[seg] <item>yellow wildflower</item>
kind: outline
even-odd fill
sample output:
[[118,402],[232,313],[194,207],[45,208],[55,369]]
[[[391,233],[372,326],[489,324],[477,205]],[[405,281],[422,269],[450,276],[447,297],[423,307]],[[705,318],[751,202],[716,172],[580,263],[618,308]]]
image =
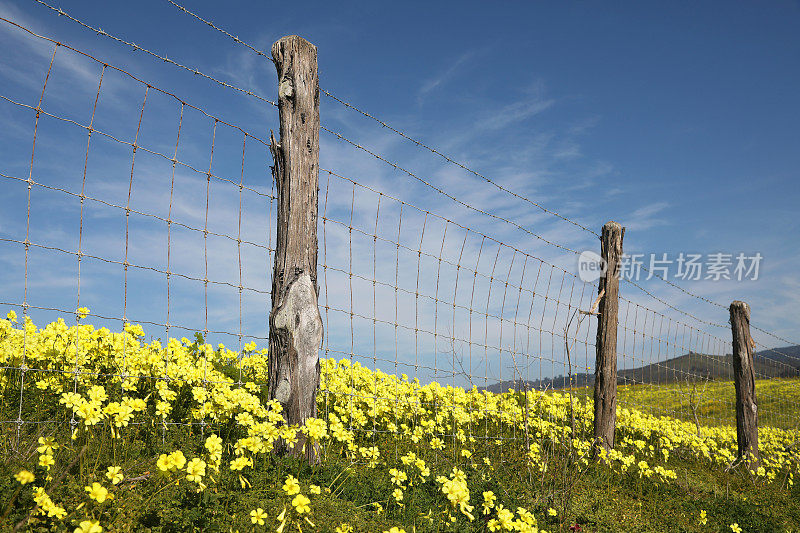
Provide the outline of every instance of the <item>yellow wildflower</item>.
[[266,512],[260,507],[250,512],[251,521],[253,524],[264,525],[265,523],[264,519],[268,516]]
[[113,499],[113,495],[105,488],[98,482],[94,482],[91,486],[86,486],[85,489],[89,494],[89,497],[99,503],[104,503],[108,499]]
[[27,470],[23,469],[13,477],[22,485],[32,482],[35,480],[34,474]]
[[295,509],[299,513],[297,514],[302,514],[310,512],[310,508],[308,504],[310,503],[310,499],[305,496],[301,494],[297,494],[293,499],[291,503]]
[[230,469],[233,471],[241,470],[248,466],[252,466],[253,464],[251,459],[247,457],[240,456],[230,462]]
[[290,496],[300,493],[300,486],[297,479],[290,475],[285,479],[286,480],[283,486],[283,490]]
[[40,456],[39,465],[46,468],[48,471],[55,462],[53,456],[49,454],[45,454]]
[[37,449],[38,453],[52,455],[53,451],[59,448],[59,446],[52,437],[41,437],[37,440],[40,445]]
[[85,520],[80,522],[79,527],[74,530],[74,533],[101,533],[103,530],[102,526],[100,526],[98,520]]
[[205,477],[206,462],[199,458],[195,458],[190,461],[186,467],[186,480],[201,483],[203,475]]
[[117,466],[111,466],[107,468],[106,477],[115,485],[119,484],[124,478],[124,476],[121,471],[121,467]]
[[305,422],[303,430],[310,439],[317,441],[327,436],[326,424],[325,421],[317,418],[308,418]]
[[498,514],[498,521],[501,526],[505,529],[510,530],[512,526],[513,517],[513,513],[509,510],[504,508],[500,505],[497,512]]

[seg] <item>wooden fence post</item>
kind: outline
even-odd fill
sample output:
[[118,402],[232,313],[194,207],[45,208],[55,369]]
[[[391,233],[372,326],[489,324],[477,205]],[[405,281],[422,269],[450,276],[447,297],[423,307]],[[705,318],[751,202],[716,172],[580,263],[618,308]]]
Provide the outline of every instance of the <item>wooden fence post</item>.
[[619,275],[624,229],[619,223],[611,221],[603,225],[601,239],[601,255],[607,267],[605,274],[599,280],[598,294],[602,295],[598,310],[598,316],[594,394],[594,439],[608,451],[614,447],[614,439],[616,418],[617,374],[617,339],[618,315]]
[[[323,326],[318,307],[317,262],[318,247],[317,234],[319,162],[319,95],[316,46],[295,35],[281,38],[271,47],[279,82],[280,143],[276,143],[272,134],[270,147],[274,161],[272,171],[277,190],[277,234],[271,298],[272,308],[269,319],[269,398],[278,400],[283,407],[283,414],[288,424],[303,424],[306,419],[316,416],[316,398],[320,376],[318,349],[322,340]],[[305,434],[300,433],[292,454],[305,455],[309,462],[318,462],[317,446],[306,446]],[[283,451],[286,443],[278,442],[276,451]]]
[[736,395],[736,406],[738,461],[743,461],[756,468],[760,463],[760,457],[758,445],[758,422],[757,401],[755,387],[755,373],[753,363],[753,353],[755,345],[750,333],[750,309],[747,303],[740,301],[733,301],[730,307],[730,320],[732,328],[734,380]]

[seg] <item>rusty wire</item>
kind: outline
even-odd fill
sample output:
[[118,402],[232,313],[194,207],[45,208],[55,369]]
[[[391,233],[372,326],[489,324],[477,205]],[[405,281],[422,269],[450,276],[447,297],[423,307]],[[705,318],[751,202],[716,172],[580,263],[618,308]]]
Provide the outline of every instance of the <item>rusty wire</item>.
[[[25,317],[32,308],[75,315],[75,310],[35,305],[28,301],[28,254],[31,247],[74,256],[78,262],[77,303],[81,304],[81,265],[84,258],[123,268],[125,278],[122,316],[90,313],[92,317],[129,323],[127,274],[130,267],[163,274],[167,281],[167,320],[163,323],[136,319],[140,323],[164,328],[168,339],[171,328],[196,329],[170,322],[170,280],[175,276],[203,283],[204,315],[202,332],[238,337],[240,350],[242,338],[268,340],[243,331],[242,293],[248,291],[267,296],[269,291],[243,285],[241,248],[244,243],[268,251],[264,274],[269,277],[272,246],[242,239],[242,195],[247,191],[269,202],[270,235],[274,196],[244,185],[245,155],[248,139],[266,149],[268,142],[124,71],[62,43],[40,36],[13,22],[0,19],[56,46],[37,106],[29,106],[0,94],[4,102],[36,112],[29,178],[0,174],[3,179],[27,184],[26,239],[1,238],[2,242],[25,247],[25,286],[22,302],[0,302],[22,308]],[[590,385],[595,347],[588,324],[572,328],[574,314],[590,309],[596,291],[567,270],[503,241],[329,169],[321,169],[327,176],[321,211],[322,250],[320,304],[325,320],[324,354],[372,363],[374,370],[413,368],[412,376],[430,380],[449,379],[451,385],[533,387],[537,369],[539,387],[554,383],[556,368],[569,374],[561,381],[567,391]],[[652,386],[687,399],[678,409],[662,409],[631,399],[619,403],[656,414],[685,418],[698,415],[687,384],[708,383],[712,380],[696,370],[677,367],[670,360],[687,354],[694,361],[719,364],[732,373],[728,353],[731,342],[704,331],[702,326],[728,327],[683,311],[632,281],[633,285],[661,304],[697,323],[681,322],[623,297],[620,301],[625,310],[620,326],[622,382],[635,390]],[[41,105],[56,53],[62,46],[102,65],[91,121],[87,125],[44,110]],[[39,120],[43,118],[70,123],[87,131],[87,142],[80,193],[34,180],[34,155]],[[135,138],[131,143],[94,128],[94,115],[107,68],[118,71],[145,87]],[[31,241],[30,195],[39,188],[80,200],[81,211],[77,250]],[[85,184],[91,140],[94,132],[131,149],[127,203],[123,206],[85,193]],[[83,248],[83,209],[86,199],[125,213],[125,260],[121,261],[86,253]],[[172,162],[168,216],[164,217],[130,207],[137,154],[141,150]],[[170,156],[140,145],[138,134],[150,90],[173,97],[181,111],[174,153]],[[129,224],[131,214],[164,222],[167,228],[167,269],[128,262]],[[203,228],[172,220],[176,166],[182,166],[205,178],[205,207]],[[185,108],[192,108],[214,121],[207,170],[199,169],[177,159]],[[238,229],[236,236],[209,231],[211,179],[239,189]],[[204,277],[174,271],[171,264],[172,224],[203,235]],[[217,127],[224,124],[242,133],[242,168],[238,180],[213,174]],[[209,323],[208,284],[236,288],[239,294],[238,331],[223,331]],[[238,283],[209,279],[207,235],[217,236],[237,243]],[[551,245],[573,253],[579,252],[536,234],[512,220],[474,207],[407,169],[323,126],[323,130],[380,160],[462,206],[512,226]],[[416,144],[483,178],[434,149],[367,115]],[[508,440],[484,429],[470,428],[469,437]],[[47,422],[21,420],[26,370],[22,370],[18,424]],[[775,374],[798,372],[796,367],[774,360]],[[393,250],[393,261],[378,261],[378,246]],[[776,377],[763,368],[755,373],[762,379]],[[723,424],[731,421],[704,416],[703,421]],[[328,242],[338,231],[341,247]],[[372,196],[374,205],[360,200],[362,193]],[[540,209],[594,232],[534,203]],[[367,400],[398,400],[363,394]],[[574,360],[562,349],[572,343]],[[148,51],[102,32],[107,36],[140,50]],[[413,309],[401,303],[401,297],[413,301]],[[403,229],[419,227],[409,238]],[[134,377],[123,368],[120,377]],[[77,388],[78,370],[71,371]],[[214,383],[204,375],[204,387]],[[196,424],[203,428],[209,423],[204,419]],[[343,287],[341,300],[334,292]],[[361,216],[369,207],[369,218]],[[322,389],[326,397],[334,392]],[[362,431],[380,432],[374,427]]]
[[[321,88],[322,93],[346,107],[377,123],[401,137],[459,167],[512,196],[598,237],[597,232],[569,218],[501,185],[495,181],[444,154],[440,151],[414,138],[383,120],[369,113]],[[277,104],[250,91],[207,75],[198,70],[181,64],[164,56],[159,55],[136,44],[92,26],[67,13],[62,9],[53,7],[42,0],[32,0],[55,12],[60,16],[64,16],[85,28],[178,67],[206,78],[222,86],[233,89],[273,105]],[[388,164],[465,207],[496,219],[513,225],[548,244],[577,254],[578,252],[547,239],[505,218],[474,207],[460,200],[412,172],[394,163],[340,134],[322,126],[323,130]],[[173,0],[166,0],[178,9],[228,37],[236,43],[246,47],[260,56],[270,59],[265,52],[253,46],[209,20],[205,19]],[[693,292],[653,271],[652,276],[683,293],[703,302],[720,308],[727,309],[725,305]],[[726,328],[727,325],[701,319],[690,313],[671,305],[634,282],[630,283],[655,300],[679,313],[712,326]],[[789,344],[793,343],[754,325],[753,329]],[[645,272],[651,272],[642,264],[641,269]]]
[[[337,344],[326,335],[325,354],[372,363],[373,368],[385,370],[387,363],[398,374],[406,367],[413,376],[427,375],[431,379],[447,377],[451,385],[463,382],[484,387],[506,382],[530,383],[529,370],[538,368],[540,380],[560,368],[565,375],[569,365],[559,345],[566,341],[577,343],[579,360],[568,370],[585,374],[572,382],[578,387],[591,385],[595,347],[586,328],[575,331],[567,330],[569,313],[587,309],[592,293],[574,274],[494,238],[324,167],[321,171],[327,175],[321,209],[322,288],[320,305],[324,312],[327,332],[338,322],[350,332]],[[622,296],[619,339],[620,383],[633,388],[620,406],[633,407],[657,416],[669,416],[690,420],[694,416],[711,425],[730,424],[732,418],[721,418],[693,404],[700,400],[710,403],[723,401],[733,414],[731,398],[715,400],[707,395],[697,399],[692,389],[720,378],[670,361],[681,356],[699,366],[718,366],[725,373],[721,378],[732,380],[731,341],[703,330],[704,326],[717,326],[709,321],[683,322]],[[678,407],[657,407],[636,399],[651,386],[682,399]],[[757,379],[772,379],[784,373],[798,373],[793,366],[779,363],[755,370]],[[441,342],[464,346],[463,367],[453,351],[442,368],[436,344]],[[474,282],[469,303],[458,296],[460,279],[483,280],[484,286],[477,296]],[[337,264],[331,257],[331,229],[340,228],[337,241],[348,248]],[[383,276],[378,274],[376,245],[396,249],[391,268],[384,249]],[[420,228],[417,240],[399,237],[415,213]],[[437,220],[441,231],[434,239],[435,249],[423,245],[432,222]],[[469,330],[458,331],[456,313],[470,315]],[[344,305],[329,292],[329,285],[344,285]],[[354,257],[372,256],[370,272],[354,264]],[[364,338],[369,326],[372,350],[358,350],[358,338]],[[481,242],[480,250],[465,254],[465,242],[472,237]],[[511,262],[501,274],[498,259],[504,249],[511,255]],[[403,310],[397,299],[403,295],[413,299],[414,308]],[[398,331],[413,336],[413,343],[401,347]],[[329,198],[339,198],[340,214],[332,215]],[[442,333],[442,317],[449,313],[452,330]],[[417,270],[415,279],[399,280],[397,273]],[[496,309],[488,304],[498,289],[503,293]],[[527,319],[520,311],[520,302],[531,298]],[[456,245],[452,255],[444,254],[446,240],[452,239]],[[436,281],[428,290],[421,289],[420,280],[427,277]],[[394,309],[390,312],[376,312],[378,300]],[[489,325],[500,326],[499,338],[487,334]],[[375,340],[394,338],[393,350]],[[511,357],[521,369],[501,366]],[[447,277],[440,275],[445,266],[456,273]],[[436,266],[427,269],[419,267],[425,259]],[[521,273],[513,268],[514,261],[533,269],[523,267]],[[371,313],[362,303],[368,298],[372,302]],[[483,268],[481,255],[491,260]],[[361,290],[361,301],[353,296]]]
[[[267,154],[267,146],[264,141],[231,123],[209,114],[202,109],[129,73],[70,46],[37,34],[7,19],[0,19],[26,32],[32,38],[37,38],[53,44],[53,51],[36,106],[26,105],[0,93],[0,100],[9,105],[28,110],[35,115],[32,147],[27,179],[2,172],[0,176],[5,182],[23,184],[27,189],[25,238],[1,237],[0,242],[24,248],[24,283],[21,301],[1,301],[0,305],[22,308],[23,318],[28,319],[30,310],[53,311],[66,316],[75,315],[78,326],[82,317],[77,310],[30,301],[29,286],[29,250],[38,249],[75,257],[77,263],[76,292],[76,309],[82,305],[82,266],[87,259],[123,269],[122,313],[118,315],[94,311],[84,315],[104,320],[118,321],[125,326],[132,320],[143,325],[163,327],[168,339],[171,328],[238,337],[240,350],[243,338],[266,341],[267,337],[244,331],[242,323],[242,296],[245,291],[268,297],[270,291],[244,284],[241,251],[243,245],[256,247],[266,252],[268,265],[273,249],[270,236],[265,244],[242,238],[242,201],[245,193],[271,205],[276,198],[274,193],[265,193],[244,183],[245,157],[249,140],[253,148]],[[59,50],[69,50],[92,60],[101,66],[90,119],[87,124],[49,112],[42,106],[51,71],[57,59]],[[68,187],[43,183],[36,179],[37,142],[40,125],[44,120],[70,124],[85,131],[86,141],[79,192]],[[137,128],[132,141],[123,140],[95,127],[95,118],[105,76],[112,69],[121,73],[144,89],[137,113]],[[94,133],[130,149],[129,173],[126,200],[121,204],[86,192],[86,180]],[[50,245],[32,239],[31,200],[38,189],[56,193],[62,198],[76,199],[80,206],[76,250],[64,244]],[[166,217],[136,208],[131,203],[137,171],[136,153],[142,151],[161,157],[171,163],[169,210]],[[124,259],[118,260],[99,254],[88,253],[84,248],[85,209],[86,201],[111,208],[125,218]],[[147,148],[139,137],[149,93],[156,91],[171,97],[180,109],[174,153],[169,155]],[[129,286],[128,273],[131,268],[154,272],[165,276],[167,285],[165,322],[149,320],[145,317],[129,317]],[[189,108],[213,120],[212,153],[207,170],[200,170],[178,159],[184,111]],[[132,217],[152,219],[164,223],[167,230],[167,269],[131,261],[129,254],[131,241]],[[205,177],[205,220],[202,228],[176,219],[172,208],[175,189],[175,170],[180,166]],[[205,317],[203,327],[171,321],[170,281],[176,277],[203,283]],[[202,277],[176,270],[171,263],[173,225],[202,235],[205,265]],[[213,180],[238,191],[239,202],[236,235],[209,230],[210,185]],[[72,376],[72,389],[77,392],[78,378],[88,372],[78,367],[77,358],[74,368],[51,369],[37,368],[26,360],[28,345],[27,329],[23,328],[22,355],[19,367],[3,366],[2,371],[19,371],[20,401],[16,420],[2,420],[0,424],[15,424],[18,442],[23,424],[43,424],[51,421],[22,419],[27,374],[41,372]],[[230,331],[208,324],[208,285],[223,286],[237,289],[239,294],[239,331]],[[235,180],[221,175],[213,168],[213,146],[217,128],[222,124],[241,135],[241,172]],[[209,235],[225,239],[236,244],[238,252],[238,283],[214,279],[209,276],[207,239]],[[122,365],[118,372],[91,374],[100,377],[119,377],[123,381],[130,378],[171,379],[165,376],[139,375],[129,372],[127,364],[127,346],[123,344]],[[75,347],[76,353],[81,350],[81,329],[77,328]],[[216,383],[204,375],[203,387]],[[205,419],[197,423],[203,429],[208,423]],[[69,423],[74,427],[77,422],[73,414]],[[190,422],[164,425],[194,425]]]
[[[335,95],[321,87],[320,90],[323,94],[347,108],[352,110],[419,147],[466,171],[507,194],[599,238],[599,234],[590,228],[555,211],[547,208],[525,196],[506,187],[492,179],[445,154],[441,151],[415,138],[392,125],[386,121]],[[402,171],[438,192],[470,209],[475,208],[462,202],[406,169],[376,154],[371,150],[323,126],[323,130],[397,169]],[[178,9],[227,37],[237,44],[244,46],[260,56],[273,60],[266,53],[211,21],[202,17],[173,0],[166,0]],[[690,291],[656,272],[651,275],[685,294],[708,304],[721,308],[727,309],[727,307],[706,297]],[[695,316],[668,304],[640,286],[633,284],[638,288],[661,303],[669,306],[674,310],[691,318],[700,320]],[[561,246],[523,228],[519,228],[549,244],[570,251],[575,251]],[[477,209],[481,213],[505,222],[510,222],[501,217],[496,217],[490,213]],[[705,321],[709,325],[720,327],[728,326]],[[784,341],[768,332],[755,327],[753,328]],[[642,271],[649,273],[649,269],[643,265]]]
[[57,8],[41,0],[32,0],[54,12],[59,16],[62,16],[99,35],[106,37],[131,48],[136,51],[140,51],[146,53],[154,58],[182,69],[191,73],[202,77],[219,85],[242,93],[255,98],[263,102],[277,107],[276,102],[263,97],[249,90],[241,88],[231,83],[223,81],[202,72],[198,69],[184,65],[164,55],[160,55],[129,41],[109,33],[99,28],[94,27],[76,18],[60,8]]

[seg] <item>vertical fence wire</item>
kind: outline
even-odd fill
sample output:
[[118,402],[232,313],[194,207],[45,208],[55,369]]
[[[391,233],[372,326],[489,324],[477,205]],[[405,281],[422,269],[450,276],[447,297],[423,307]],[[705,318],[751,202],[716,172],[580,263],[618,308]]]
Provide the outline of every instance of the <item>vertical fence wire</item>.
[[[266,333],[252,334],[245,323],[245,295],[269,299],[270,290],[248,285],[242,247],[259,249],[268,259],[258,275],[266,280],[271,274],[274,186],[245,185],[247,149],[268,154],[266,141],[118,68],[68,46],[28,32],[31,38],[49,41],[54,47],[36,107],[0,94],[7,106],[35,112],[28,179],[0,173],[6,183],[27,185],[25,240],[4,237],[0,242],[10,247],[24,247],[23,301],[0,304],[22,307],[22,348],[19,363],[3,370],[18,373],[19,393],[16,421],[4,413],[0,424],[14,426],[17,446],[26,425],[58,420],[26,420],[26,374],[58,375],[69,381],[74,394],[87,385],[82,359],[88,356],[91,337],[82,338],[82,284],[86,285],[85,261],[122,270],[122,314],[93,312],[87,316],[122,323],[120,366],[94,374],[119,383],[118,397],[124,397],[137,380],[189,382],[170,366],[171,331],[201,331],[206,342],[213,336],[235,339],[237,388],[243,387],[245,340],[267,341]],[[555,422],[569,415],[574,431],[586,438],[591,432],[590,390],[594,377],[594,319],[591,315],[596,289],[545,258],[533,246],[525,250],[492,236],[328,169],[321,170],[326,179],[320,219],[322,257],[320,299],[326,333],[321,349],[328,361],[324,370],[345,369],[346,387],[323,376],[320,392],[325,419],[346,418],[346,430],[360,435],[358,454],[367,462],[383,434],[405,434],[415,445],[419,457],[442,442],[450,442],[452,455],[433,459],[463,465],[474,462],[467,442],[477,442],[486,459],[503,462],[511,447],[530,441],[526,424],[505,430],[495,421],[529,416],[540,394],[548,394],[569,406],[563,411],[537,411],[535,416]],[[618,355],[619,406],[627,409],[684,420],[697,426],[732,425],[734,409],[730,340],[713,327],[726,327],[677,308],[635,283],[654,302],[681,315],[681,320],[621,297]],[[87,137],[80,192],[35,180],[34,157],[41,120],[83,129]],[[44,109],[45,91],[60,48],[75,54],[101,68],[89,124]],[[30,309],[76,315],[75,362],[70,369],[28,367]],[[30,249],[43,250],[77,259],[76,311],[29,300]],[[31,240],[31,201],[34,188],[78,201],[80,210],[76,251]],[[763,346],[756,356],[763,421],[774,426],[791,427],[794,406],[782,395],[781,380],[798,379],[797,357]],[[104,78],[112,71],[144,92],[131,142],[94,126]],[[120,205],[99,195],[86,194],[87,173],[97,137],[131,151],[126,203]],[[84,251],[85,208],[88,204],[102,206],[124,216],[124,260]],[[170,164],[167,218],[134,207],[135,179],[144,154]],[[568,253],[577,253],[565,244],[552,241],[512,218],[476,207],[418,174],[323,126],[330,135],[374,157],[460,206]],[[149,96],[167,96],[179,109],[174,149],[170,157],[139,139]],[[134,271],[153,272],[166,279],[165,322],[129,315],[129,299],[138,296],[128,280]],[[156,326],[165,331],[163,375],[147,375],[127,360],[138,349],[131,323]],[[166,227],[166,268],[132,261],[134,224],[151,219]],[[186,114],[192,112],[212,122],[207,171],[178,158]],[[162,427],[200,425],[201,436],[212,423],[207,408],[211,385],[224,382],[208,376],[220,358],[208,344],[194,347],[202,360],[197,421],[161,418]],[[202,227],[178,219],[176,180],[184,171],[205,182]],[[174,324],[176,279],[202,284],[202,320]],[[215,148],[223,127],[242,135],[240,172],[237,178],[216,170]],[[236,231],[231,234],[211,230],[214,220],[212,185],[224,185],[237,196]],[[202,276],[179,270],[175,249],[178,229],[202,236]],[[236,246],[235,281],[215,278],[209,267],[209,236],[229,241]],[[243,239],[244,202],[251,198],[268,203],[266,242]],[[215,325],[214,290],[227,287],[236,291],[238,312],[231,331]],[[395,405],[393,420],[367,422],[362,411],[373,413],[388,402]],[[386,371],[394,370],[393,392],[381,386]],[[508,393],[517,403],[498,400],[491,393]],[[425,414],[434,414],[432,426],[424,426]],[[69,423],[73,431],[78,423],[73,410]],[[400,391],[415,390],[415,399],[402,395]],[[414,141],[453,163],[448,156]],[[594,232],[552,211],[565,221]],[[264,167],[255,173],[267,180]],[[369,368],[368,379],[359,370]],[[395,443],[395,461],[401,452]]]
[[[361,366],[370,368],[376,373],[387,367],[394,370],[395,391],[408,384],[421,388],[421,408],[457,419],[432,430],[421,426],[418,410],[398,426],[361,428],[355,419],[360,407],[368,411],[383,401],[403,404],[403,397],[387,398],[353,386],[338,391],[322,385],[326,406],[340,401],[349,407],[350,432],[405,432],[418,447],[424,438],[452,444],[450,461],[459,464],[470,463],[470,452],[462,446],[465,440],[481,440],[483,446],[493,445],[492,458],[503,462],[505,441],[519,442],[523,436],[513,425],[507,433],[491,422],[491,417],[515,417],[519,412],[505,412],[505,403],[484,407],[463,402],[460,391],[517,392],[570,387],[569,378],[583,365],[582,386],[588,386],[589,359],[595,348],[589,332],[591,321],[567,322],[580,310],[588,310],[595,296],[574,274],[494,238],[333,171],[322,168],[321,243],[321,299],[326,331],[323,352],[333,365],[345,365],[351,385],[357,383]],[[467,416],[466,429],[456,422],[461,412],[481,411],[482,421],[477,428]],[[579,430],[585,434],[590,425],[583,412],[578,419]],[[575,352],[574,364],[570,365],[564,355],[567,345]],[[554,370],[565,377],[554,386]],[[530,382],[530,374],[539,374],[538,382]],[[432,392],[444,388],[443,396]],[[527,394],[520,405],[528,405]],[[574,375],[572,385],[581,381]]]
[[[4,342],[9,343],[19,334],[20,353],[3,353],[0,437],[4,449],[17,450],[28,440],[66,427],[72,432],[96,413],[82,413],[68,407],[66,418],[36,400],[30,388],[95,395],[95,384],[118,384],[105,390],[109,399],[123,400],[140,385],[162,392],[161,383],[185,384],[194,380],[181,375],[174,363],[171,336],[176,328],[185,332],[202,331],[207,339],[229,337],[237,341],[238,382],[242,385],[242,340],[266,342],[266,319],[255,328],[244,324],[247,295],[255,296],[263,303],[260,316],[268,316],[269,286],[265,283],[271,271],[274,185],[266,184],[265,167],[246,171],[246,157],[257,157],[265,161],[269,145],[260,138],[126,72],[67,45],[22,30],[27,38],[51,43],[53,47],[34,106],[11,94],[11,85],[0,93],[0,103],[7,109],[30,112],[34,119],[27,179],[0,172],[4,188],[25,185],[26,201],[18,207],[24,223],[21,238],[8,231],[0,240],[3,253],[9,258],[22,249],[22,299],[17,300],[4,291],[0,305],[22,309],[21,324],[15,329],[11,320]],[[89,102],[91,113],[86,123],[55,110],[66,87],[49,105],[46,97],[54,70],[78,58],[96,66],[98,75]],[[67,178],[49,184],[46,170],[56,156],[36,147],[44,130],[50,138],[58,125],[72,129],[60,134],[71,138],[86,135],[76,191]],[[138,104],[130,142],[97,124],[104,93],[109,99],[107,81],[112,71],[117,92],[125,84],[145,90]],[[212,122],[208,170],[203,172],[179,156],[187,110]],[[171,155],[159,151],[143,130],[150,116],[146,111],[154,94],[165,98],[176,108],[176,135]],[[137,191],[145,191],[148,186],[138,181],[149,168],[141,157],[150,156],[169,163],[163,182],[168,185],[166,215],[138,208],[135,202]],[[115,201],[107,192],[114,183],[106,180],[107,189],[97,186],[98,158],[106,157],[116,147],[129,149],[123,202]],[[45,281],[41,276],[55,275],[62,258],[74,258],[75,278],[70,283],[76,308],[43,299],[43,292],[30,290]],[[214,169],[215,142],[220,126],[242,135],[240,170],[236,179]],[[154,273],[165,279],[164,323],[141,315],[141,283],[133,278],[134,273]],[[76,232],[63,225],[68,238],[55,244],[41,237],[42,205],[53,208],[77,206]],[[219,213],[212,213],[211,187],[217,185],[236,194],[235,232],[211,231]],[[202,284],[202,321],[187,320],[185,311],[175,321],[174,296],[186,297],[186,290],[176,290],[175,280]],[[237,276],[227,279],[210,270],[211,237],[235,244]],[[238,292],[238,318],[226,321],[237,326],[229,329],[212,324],[209,312],[220,298],[211,292],[224,287]],[[186,190],[179,187],[176,180],[195,179],[204,175],[205,197],[202,228],[192,223],[186,212]],[[150,244],[141,240],[141,228],[157,220],[165,230],[165,268],[152,259],[141,261],[140,250]],[[210,378],[212,366],[218,370],[224,350],[201,345],[203,368],[197,382],[208,393],[209,386],[230,383],[217,372]],[[119,259],[92,240],[114,220],[121,221],[124,233],[119,241],[124,254]],[[202,236],[202,276],[185,269],[186,235],[176,235],[176,230]],[[162,440],[170,427],[199,425],[201,433],[209,422],[203,409],[200,418],[155,416],[162,426]],[[97,282],[113,278],[112,270],[121,269],[119,300],[98,298]],[[99,353],[97,343],[103,338],[120,344],[119,359],[112,359],[104,366],[92,366]],[[166,341],[147,343],[132,325],[137,323],[162,329]],[[42,317],[75,315],[74,330],[62,329],[57,320],[40,329]],[[122,324],[121,333],[108,336],[84,322],[86,318],[110,325]],[[42,340],[55,331],[52,350],[63,351],[56,360],[42,355]],[[244,200],[259,203],[257,221],[245,215]],[[262,253],[266,259],[254,273],[244,265]],[[140,359],[151,355],[165,364],[143,368]],[[105,220],[90,216],[90,209],[107,208]],[[252,229],[263,223],[258,242],[251,237]],[[17,394],[13,411],[7,402],[8,394]],[[120,415],[109,417],[112,433]],[[116,158],[114,164],[124,169],[124,158]],[[245,184],[254,174],[261,183]],[[152,424],[140,419],[130,427]],[[121,306],[121,314],[110,309],[114,303]],[[243,223],[249,226],[248,239],[243,234]],[[175,243],[183,248],[176,260]],[[33,252],[50,254],[46,260]],[[74,235],[75,249],[68,246]]]

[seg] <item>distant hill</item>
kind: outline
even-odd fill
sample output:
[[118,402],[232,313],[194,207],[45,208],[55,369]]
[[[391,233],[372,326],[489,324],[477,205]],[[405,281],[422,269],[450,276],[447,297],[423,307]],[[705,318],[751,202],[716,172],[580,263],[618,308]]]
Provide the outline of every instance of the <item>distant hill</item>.
[[[637,368],[618,370],[618,383],[648,383],[659,384],[672,383],[679,380],[699,380],[728,381],[732,380],[732,355],[718,356],[696,353],[689,353],[678,357]],[[762,351],[754,353],[754,364],[757,378],[800,377],[800,345]],[[569,380],[566,375],[536,380],[505,380],[483,388],[492,392],[504,392],[511,388],[523,391],[527,382],[528,390],[561,389],[569,387]],[[571,380],[574,387],[592,386],[594,382],[594,373],[574,373]]]
[[768,359],[791,366],[796,368],[800,368],[800,346],[790,346],[786,347],[758,352],[754,355],[756,359]]

